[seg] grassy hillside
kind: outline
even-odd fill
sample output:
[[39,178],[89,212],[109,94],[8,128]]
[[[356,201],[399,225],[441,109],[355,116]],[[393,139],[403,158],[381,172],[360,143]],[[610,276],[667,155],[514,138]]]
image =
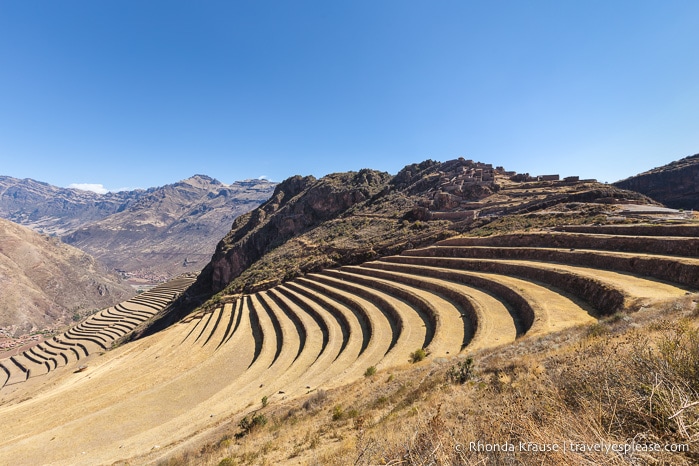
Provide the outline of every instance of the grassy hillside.
[[[418,362],[367,374],[363,380],[338,389],[314,390],[302,399],[272,403],[245,417],[235,417],[199,449],[183,451],[159,463],[163,465],[302,464],[334,465],[357,464],[596,464],[600,465],[645,464],[691,465],[699,460],[699,307],[697,294],[666,302],[629,314],[617,314],[595,323],[493,349],[472,352],[456,358]],[[601,444],[601,451],[583,451]],[[626,450],[621,452],[605,451],[605,447]],[[503,447],[493,451],[492,445]]]

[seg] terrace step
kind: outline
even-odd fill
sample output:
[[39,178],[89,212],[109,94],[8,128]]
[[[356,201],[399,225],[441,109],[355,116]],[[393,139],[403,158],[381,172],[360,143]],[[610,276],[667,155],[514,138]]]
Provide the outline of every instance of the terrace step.
[[0,362],[0,367],[2,371],[6,376],[6,380],[2,386],[11,385],[23,382],[27,380],[28,378],[27,368],[18,364],[14,358],[9,358]]
[[393,256],[382,259],[383,261],[446,268],[450,269],[475,271],[507,276],[515,276],[548,284],[590,303],[601,315],[611,314],[619,310],[632,308],[641,299],[664,299],[677,297],[686,294],[686,289],[626,273],[621,273],[591,268],[554,263],[497,259],[485,260],[472,259],[410,256]]
[[224,335],[222,337],[216,348],[220,348],[223,344],[227,343],[232,337],[240,324],[241,318],[241,311],[243,303],[242,299],[238,299],[235,304],[228,303],[223,306],[230,310],[230,312],[225,329]]
[[25,351],[25,352],[19,354],[12,357],[15,361],[14,362],[27,369],[27,378],[46,374],[50,371],[50,366],[48,362],[39,359]]
[[433,246],[425,248],[407,251],[403,255],[411,256],[434,257],[451,257],[481,259],[501,259],[526,260],[540,262],[548,262],[582,266],[613,271],[627,272],[637,275],[667,281],[694,288],[699,288],[699,259],[659,255],[605,251],[586,249],[574,249],[518,247],[472,246]]
[[350,293],[355,294],[376,305],[374,309],[378,310],[389,324],[393,333],[392,345],[385,357],[386,359],[397,363],[399,361],[404,362],[408,360],[408,355],[416,349],[423,348],[426,342],[427,331],[425,323],[415,311],[405,302],[380,290],[373,289],[364,285],[343,280],[332,276],[332,272],[325,271],[324,273],[311,275],[312,279],[338,289],[344,290]]
[[[374,361],[367,365],[375,364],[380,358],[383,352],[372,359],[373,354],[368,349],[372,334],[371,324],[366,316],[359,311],[344,302],[329,296],[324,296],[316,292],[311,288],[306,287],[295,280],[282,286],[298,296],[303,297],[326,310],[329,314],[333,315],[340,325],[343,338],[347,341],[336,360],[339,366],[344,368],[343,374],[364,371],[367,366],[365,364],[367,359]],[[373,344],[372,348],[381,350],[378,345]]]
[[671,236],[695,238],[699,236],[699,226],[695,225],[656,225],[635,224],[631,225],[603,225],[593,226],[573,225],[554,227],[555,231],[574,233],[585,233],[615,235],[648,236]]
[[433,293],[421,286],[415,287],[392,280],[392,277],[368,277],[360,267],[349,267],[343,267],[338,271],[327,271],[334,273],[337,277],[356,281],[370,287],[378,288],[407,302],[420,317],[427,330],[424,348],[436,355],[454,354],[459,352],[464,341],[463,324],[461,318],[461,314],[455,305],[438,295]]
[[367,263],[360,267],[357,272],[419,287],[423,287],[449,300],[461,313],[461,317],[464,337],[461,346],[462,351],[468,344],[471,348],[483,345],[482,341],[494,340],[499,344],[505,341],[514,341],[518,332],[511,313],[506,304],[487,292],[477,288],[446,280],[429,277],[423,274],[407,273],[408,268],[397,265],[392,269],[386,264],[382,264],[381,269],[371,267],[374,263]]
[[699,257],[699,238],[645,236],[645,237],[581,233],[548,232],[550,233],[528,233],[510,234],[487,237],[464,237],[452,238],[438,242],[434,246],[490,246],[505,247],[515,245],[523,247],[544,247],[607,250],[617,252],[632,252],[650,254],[690,257]]
[[596,320],[590,314],[591,309],[582,303],[576,302],[559,289],[542,283],[517,277],[498,274],[476,272],[418,265],[410,267],[386,267],[384,260],[365,264],[366,269],[376,268],[407,272],[412,274],[459,281],[465,284],[485,289],[507,302],[514,311],[514,321],[516,326],[518,320],[524,325],[518,328],[518,334],[537,335],[570,326],[594,322]]
[[319,333],[308,320],[298,315],[297,310],[290,307],[285,301],[266,292],[261,292],[256,295],[267,311],[270,318],[269,323],[276,321],[273,332],[278,336],[276,340],[277,345],[273,361],[269,368],[276,374],[275,383],[282,385],[286,385],[297,379],[317,358],[322,345]]
[[328,299],[333,299],[351,311],[362,330],[363,340],[359,358],[369,365],[376,365],[394,348],[399,336],[400,331],[395,322],[393,324],[386,317],[384,311],[379,310],[376,304],[357,295],[335,287],[319,280],[317,276],[309,275],[302,278],[298,278],[292,283],[319,300]]
[[247,297],[251,335],[254,342],[254,348],[253,357],[247,370],[256,365],[268,368],[274,362],[275,352],[281,351],[282,345],[277,343],[276,333],[268,312],[260,301],[259,296],[255,294]]

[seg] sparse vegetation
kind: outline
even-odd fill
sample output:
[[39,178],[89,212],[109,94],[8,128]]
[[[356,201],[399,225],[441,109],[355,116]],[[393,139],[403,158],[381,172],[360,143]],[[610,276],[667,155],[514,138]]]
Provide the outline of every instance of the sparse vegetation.
[[367,368],[364,374],[365,377],[371,377],[376,374],[377,370],[378,369],[374,366],[371,366]]
[[267,417],[263,414],[255,414],[250,417],[246,416],[242,418],[238,425],[241,430],[240,432],[236,434],[236,438],[241,438],[253,431],[267,424]]
[[468,357],[464,359],[459,361],[458,361],[447,371],[446,376],[447,380],[455,384],[463,384],[469,380],[473,377],[473,357]]
[[[488,451],[467,448],[470,441],[485,444],[560,444],[593,445],[601,443],[674,446],[677,451],[633,451],[623,460],[632,464],[660,464],[687,465],[696,464],[699,445],[699,324],[693,314],[695,303],[685,300],[684,304],[628,316],[634,325],[623,319],[610,319],[608,339],[589,339],[586,328],[573,329],[501,348],[477,353],[479,371],[475,374],[473,358],[454,359],[438,366],[414,366],[396,371],[392,380],[377,384],[358,383],[333,391],[332,396],[337,402],[331,410],[332,428],[322,422],[322,412],[306,411],[293,428],[276,431],[276,441],[298,442],[293,457],[303,462],[315,458],[321,464],[338,465],[350,463],[362,465],[405,462],[409,464],[506,464],[510,462],[567,465],[587,462],[609,466],[621,464],[618,456],[600,451],[584,452]],[[272,434],[265,433],[230,456],[242,463],[246,453],[267,442]],[[350,400],[361,400],[352,410],[342,408]],[[279,462],[272,451],[262,461]],[[652,325],[661,314],[665,318],[663,326]]]
[[327,393],[325,390],[319,389],[310,397],[303,403],[303,409],[307,411],[312,410],[319,408],[323,406],[327,399]]
[[410,362],[415,363],[422,361],[426,358],[427,355],[425,350],[423,348],[419,348],[410,354]]
[[610,333],[609,327],[603,322],[597,322],[592,324],[588,327],[586,335],[590,338],[602,337]]
[[345,413],[343,407],[340,405],[336,405],[333,407],[332,416],[332,420],[335,421],[341,420],[344,416]]

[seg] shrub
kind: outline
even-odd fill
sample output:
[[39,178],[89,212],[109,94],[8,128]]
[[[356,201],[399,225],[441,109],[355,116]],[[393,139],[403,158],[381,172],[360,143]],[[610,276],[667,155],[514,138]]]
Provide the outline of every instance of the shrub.
[[615,323],[623,320],[627,317],[626,316],[623,312],[615,312],[615,313],[605,318],[604,321],[611,324],[611,323]]
[[699,330],[684,324],[680,321],[673,330],[672,332],[668,332],[658,344],[658,351],[657,358],[661,361],[657,365],[666,371],[672,373],[673,377],[678,380],[677,385],[686,387],[695,393],[699,392]]
[[601,337],[606,335],[610,333],[608,326],[601,322],[597,322],[590,325],[587,330],[586,335],[590,338]]
[[243,432],[236,434],[236,438],[241,438],[257,428],[263,426],[267,423],[267,417],[263,414],[256,414],[250,418],[246,416],[239,422],[239,426]]
[[323,389],[319,389],[309,398],[302,405],[304,410],[308,411],[317,407],[322,406],[327,398],[327,394]]
[[218,448],[226,448],[230,446],[232,442],[231,438],[229,435],[225,435],[219,440],[218,444]]
[[333,409],[332,420],[335,421],[342,419],[344,415],[344,411],[341,405],[336,405]]
[[371,366],[367,368],[364,374],[365,377],[370,377],[376,374],[377,370],[378,369],[374,366]]
[[415,363],[419,362],[425,359],[427,355],[424,349],[422,348],[416,350],[410,354],[410,362]]
[[381,407],[387,404],[388,402],[388,398],[385,396],[380,396],[372,403],[372,407],[377,408],[377,407]]
[[464,360],[458,362],[449,369],[446,374],[447,380],[455,384],[463,384],[473,376],[473,360],[470,356]]
[[218,466],[235,466],[237,463],[231,457],[227,457],[223,459],[218,463]]
[[263,396],[261,400],[262,406],[265,407],[268,405],[268,398],[267,396]]

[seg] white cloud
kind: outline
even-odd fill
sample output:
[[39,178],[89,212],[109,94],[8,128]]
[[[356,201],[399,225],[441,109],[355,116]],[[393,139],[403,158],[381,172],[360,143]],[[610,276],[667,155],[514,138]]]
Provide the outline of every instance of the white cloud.
[[101,184],[93,183],[73,183],[68,186],[68,188],[78,189],[81,190],[94,192],[100,194],[105,194],[110,191]]
[[258,178],[258,180],[264,180],[269,181],[271,182],[272,180],[266,175],[260,175]]

